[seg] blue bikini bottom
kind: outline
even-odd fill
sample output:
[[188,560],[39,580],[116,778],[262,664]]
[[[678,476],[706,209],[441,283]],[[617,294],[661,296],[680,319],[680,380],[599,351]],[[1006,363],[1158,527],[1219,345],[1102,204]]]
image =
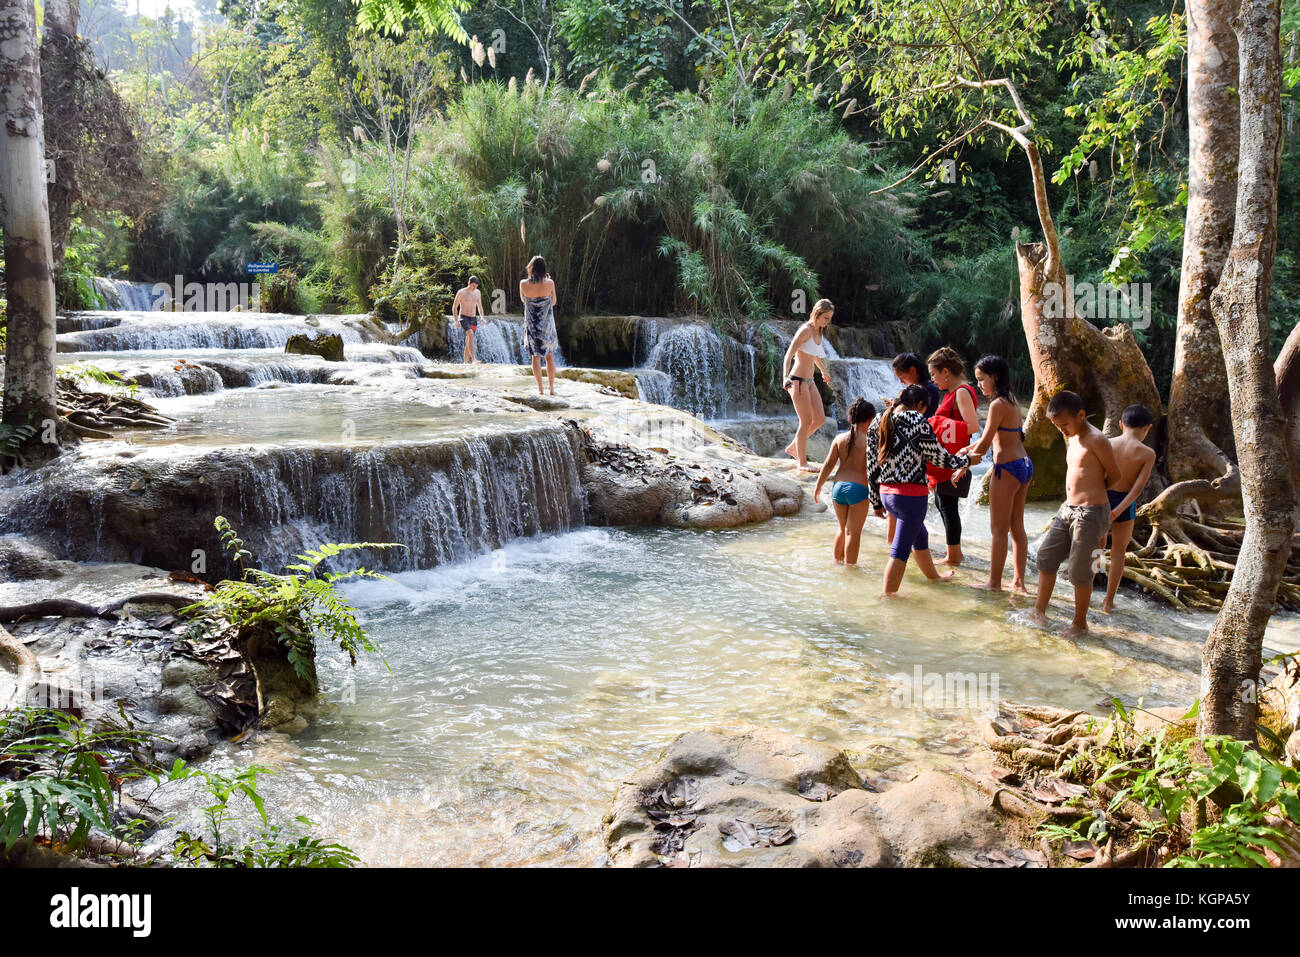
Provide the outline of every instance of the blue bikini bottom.
[[994,477],[997,478],[1004,471],[1018,480],[1021,485],[1027,484],[1032,478],[1034,469],[1032,461],[1028,456],[1009,462],[994,465]]
[[867,486],[851,481],[838,481],[833,484],[831,498],[834,503],[849,506],[857,505],[869,497],[869,491]]

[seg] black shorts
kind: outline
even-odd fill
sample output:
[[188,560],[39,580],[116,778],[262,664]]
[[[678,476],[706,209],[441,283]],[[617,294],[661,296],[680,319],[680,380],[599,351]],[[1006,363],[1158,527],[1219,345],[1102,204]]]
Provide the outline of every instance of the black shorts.
[[464,331],[477,330],[477,319],[473,317],[460,317],[460,325]]

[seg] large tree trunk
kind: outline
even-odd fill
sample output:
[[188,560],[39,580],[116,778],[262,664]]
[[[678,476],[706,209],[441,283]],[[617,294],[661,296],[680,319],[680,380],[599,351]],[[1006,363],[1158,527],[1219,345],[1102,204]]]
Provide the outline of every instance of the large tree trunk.
[[43,144],[43,116],[33,0],[0,0],[0,87],[4,100],[3,146],[0,150],[0,194],[4,203],[3,227],[8,307],[5,382],[3,420],[7,426],[34,426],[36,433],[21,444],[24,460],[43,460],[59,453],[55,439],[56,403],[54,291]]
[[[1077,315],[1072,298],[1072,285],[1067,280],[1047,192],[1047,179],[1039,150],[1026,134],[1031,125],[1012,86],[1008,86],[1027,124],[1010,132],[1026,153],[1034,186],[1036,208],[1046,242],[1017,245],[1022,320],[1035,377],[1035,393],[1025,425],[1025,448],[1035,465],[1035,479],[1028,494],[1035,499],[1060,498],[1064,491],[1066,464],[1063,438],[1045,414],[1051,397],[1062,390],[1074,391],[1082,397],[1091,417],[1100,414],[1099,425],[1107,435],[1119,434],[1122,409],[1134,403],[1144,403],[1157,417],[1163,409],[1153,375],[1128,325],[1117,325],[1103,331]],[[1053,288],[1054,308],[1047,308],[1048,289]]]
[[1171,482],[1214,478],[1226,473],[1234,453],[1226,369],[1219,334],[1210,305],[1210,296],[1218,284],[1233,236],[1239,151],[1238,60],[1237,40],[1229,23],[1239,0],[1188,0],[1188,77],[1189,167],[1188,199],[1178,306],[1175,357],[1168,417],[1165,430],[1165,470]]
[[1263,636],[1292,547],[1296,500],[1293,471],[1288,452],[1288,424],[1283,413],[1269,348],[1268,301],[1277,236],[1277,194],[1282,142],[1280,43],[1280,0],[1244,0],[1233,24],[1239,48],[1240,164],[1232,246],[1211,302],[1229,370],[1228,385],[1243,495],[1246,525],[1236,568],[1222,608],[1213,625],[1203,652],[1199,733],[1226,734],[1253,742],[1256,734],[1257,699]]
[[1157,417],[1163,409],[1154,377],[1128,325],[1117,325],[1101,330],[1069,308],[1064,316],[1049,315],[1057,310],[1046,310],[1044,290],[1048,283],[1065,284],[1065,273],[1044,243],[1017,244],[1022,317],[1035,376],[1035,393],[1025,425],[1025,447],[1035,466],[1035,479],[1029,494],[1035,498],[1058,498],[1063,494],[1066,464],[1063,437],[1047,417],[1047,405],[1054,394],[1067,390],[1080,394],[1091,417],[1099,415],[1098,425],[1108,435],[1119,434],[1122,409],[1137,402],[1146,405]]
[[[76,0],[45,0],[43,30],[40,50],[43,103],[75,102],[75,98],[55,86],[87,82],[76,70],[68,70],[69,66],[78,63],[77,34],[80,3]],[[68,143],[63,143],[46,129],[46,152],[54,168],[54,175],[47,187],[53,264],[57,270],[62,264],[72,221],[74,204],[76,199],[72,172],[73,152],[79,145],[80,126],[73,122],[66,126]]]

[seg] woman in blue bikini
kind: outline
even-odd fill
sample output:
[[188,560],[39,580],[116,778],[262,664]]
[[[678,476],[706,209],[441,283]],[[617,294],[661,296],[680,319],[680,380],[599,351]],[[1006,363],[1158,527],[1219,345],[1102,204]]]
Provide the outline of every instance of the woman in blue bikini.
[[865,430],[877,413],[872,404],[859,396],[847,411],[851,429],[835,438],[820,471],[813,496],[816,501],[832,469],[839,464],[832,488],[831,498],[840,527],[834,545],[834,558],[837,563],[856,565],[859,551],[862,528],[871,508],[867,483],[866,442],[859,432],[859,427]]
[[1024,581],[1027,560],[1028,542],[1024,524],[1024,512],[1028,489],[1033,475],[1033,461],[1027,456],[1023,443],[1023,421],[1018,403],[1011,391],[1009,367],[1005,360],[996,356],[985,356],[976,365],[976,379],[981,392],[991,400],[982,439],[968,450],[973,454],[984,454],[992,444],[994,451],[994,465],[989,494],[989,509],[992,538],[989,579],[982,587],[992,591],[1002,591],[1002,575],[1006,559],[1008,533],[1011,538],[1014,565],[1013,592],[1026,593]]

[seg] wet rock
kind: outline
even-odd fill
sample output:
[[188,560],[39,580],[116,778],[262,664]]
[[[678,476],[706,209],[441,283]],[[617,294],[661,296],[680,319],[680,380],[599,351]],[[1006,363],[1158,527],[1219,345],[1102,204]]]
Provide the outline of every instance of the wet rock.
[[618,866],[696,866],[887,867],[892,857],[870,813],[870,796],[843,752],[818,742],[754,726],[685,733],[673,742],[656,763],[632,776],[620,788],[605,822],[605,838],[612,863]]
[[910,867],[983,866],[981,856],[994,849],[1014,847],[1017,842],[1004,830],[1005,824],[990,807],[987,798],[955,777],[932,770],[922,772],[909,781],[891,787],[875,799],[875,811],[882,833],[893,849],[899,864]]
[[640,449],[618,444],[602,442],[587,435],[581,478],[587,494],[589,523],[597,525],[628,526],[662,524],[672,527],[702,529],[729,528],[798,512],[803,500],[803,488],[793,481],[742,468],[670,456],[666,450]]
[[215,679],[218,670],[210,664],[182,656],[178,656],[168,660],[162,667],[162,683],[164,688],[175,688],[186,684],[193,685],[205,684]]
[[0,537],[0,581],[15,580],[55,579],[63,577],[73,567],[73,563],[57,559],[44,548],[24,537],[16,535]]
[[326,333],[319,333],[311,338],[302,333],[290,336],[286,343],[285,349],[286,353],[318,356],[332,362],[344,362],[344,350],[342,337],[338,334]]
[[557,370],[557,378],[594,384],[627,398],[638,399],[638,389],[635,375],[623,371],[608,369],[592,369],[567,367]]

